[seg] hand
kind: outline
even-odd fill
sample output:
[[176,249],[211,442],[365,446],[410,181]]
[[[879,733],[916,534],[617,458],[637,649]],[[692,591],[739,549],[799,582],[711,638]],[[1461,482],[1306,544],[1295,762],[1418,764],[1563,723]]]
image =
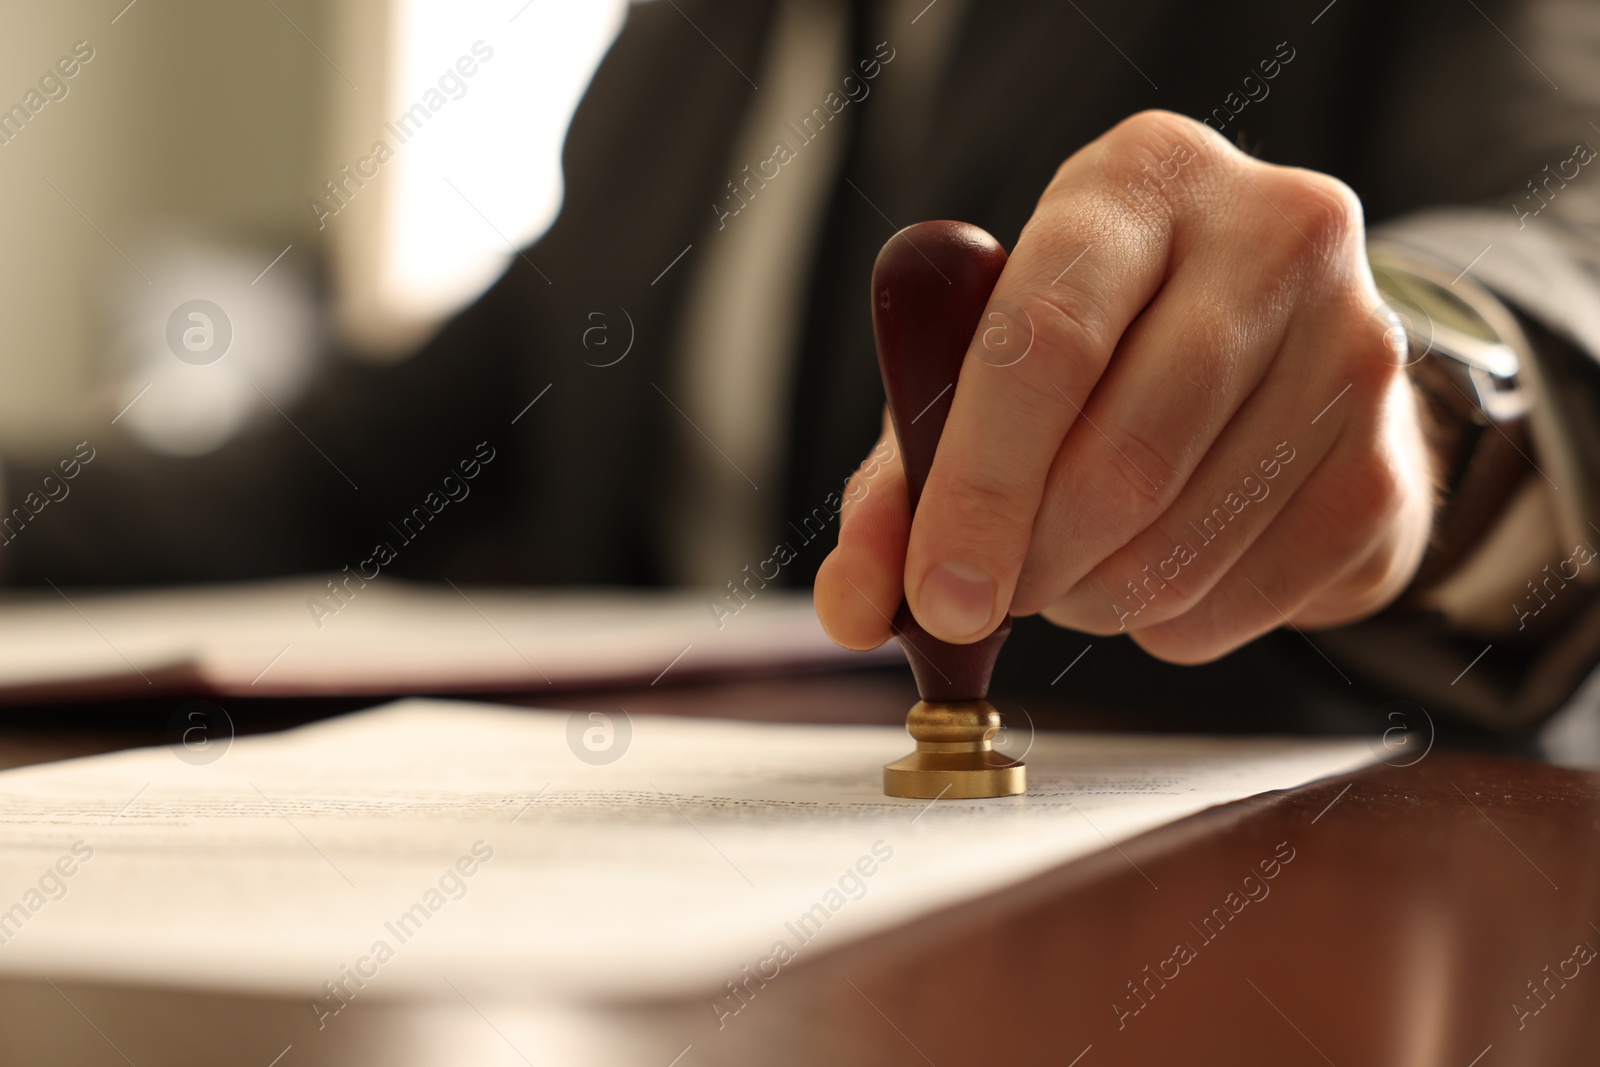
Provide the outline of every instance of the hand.
[[1407,375],[1403,335],[1383,313],[1366,258],[1361,205],[1349,188],[1327,175],[1254,161],[1197,122],[1167,112],[1146,112],[1126,120],[1062,164],[1021,235],[967,353],[947,424],[913,523],[890,428],[847,492],[838,545],[817,574],[814,598],[825,629],[847,648],[881,645],[902,595],[930,634],[960,644],[985,636],[1009,610],[1094,634],[1128,632],[1147,652],[1183,664],[1211,660],[1286,622],[1304,628],[1338,625],[1372,614],[1404,590],[1425,551],[1434,509],[1431,463]]

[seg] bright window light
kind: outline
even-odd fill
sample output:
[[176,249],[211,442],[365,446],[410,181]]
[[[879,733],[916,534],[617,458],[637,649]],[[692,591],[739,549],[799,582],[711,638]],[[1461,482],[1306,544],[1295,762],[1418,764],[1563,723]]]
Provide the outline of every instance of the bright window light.
[[625,16],[627,0],[514,0],[506,4],[442,4],[434,0],[393,0],[397,7],[388,93],[388,140],[397,147],[394,158],[382,166],[393,192],[384,200],[383,245],[377,281],[381,304],[402,320],[439,320],[474,299],[503,271],[514,251],[540,236],[555,218],[563,194],[559,152],[576,104]]

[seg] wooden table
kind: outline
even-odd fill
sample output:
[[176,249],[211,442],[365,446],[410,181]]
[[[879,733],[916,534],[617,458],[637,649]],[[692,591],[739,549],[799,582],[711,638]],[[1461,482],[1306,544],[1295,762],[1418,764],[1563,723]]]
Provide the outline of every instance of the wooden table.
[[[1512,757],[1440,747],[1345,777],[1214,809],[941,915],[797,963],[738,1034],[709,1035],[683,1067],[713,1062],[892,1065],[1029,1064],[1088,1067],[1111,1064],[1384,1065],[1459,1067],[1600,1063],[1600,829],[1600,777]],[[900,722],[914,694],[900,674],[867,673],[529,697],[524,703],[762,719],[840,722]],[[170,706],[151,703],[10,713],[0,735],[0,767],[163,740]],[[281,727],[363,702],[224,702],[241,732]],[[1106,722],[1069,708],[1034,709],[1050,725]],[[1262,862],[1278,864],[1270,882],[1260,878]]]

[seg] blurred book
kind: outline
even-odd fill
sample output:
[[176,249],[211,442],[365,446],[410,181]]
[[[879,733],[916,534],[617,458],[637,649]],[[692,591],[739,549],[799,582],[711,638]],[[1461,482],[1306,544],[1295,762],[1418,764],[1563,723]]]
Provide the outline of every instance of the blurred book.
[[693,1048],[691,1063],[807,1063],[805,1047],[773,1039],[811,1009],[791,974],[822,954],[983,897],[1208,807],[1361,767],[1374,758],[1365,741],[1038,733],[1028,740],[1029,792],[1018,798],[932,802],[884,797],[879,768],[907,748],[901,728],[797,725],[532,710],[430,700],[408,700],[275,734],[246,737],[196,763],[181,746],[127,751],[0,773],[0,1018],[28,1018],[32,1025],[0,1027],[0,1063],[75,1062],[62,1049],[114,1047],[129,1063],[290,1063],[666,1065]]
[[903,660],[895,645],[867,654],[841,650],[828,639],[815,617],[809,594],[741,586],[740,595],[609,590],[561,591],[345,578],[336,584],[321,576],[248,583],[116,592],[67,590],[6,594],[0,601],[0,703],[184,694],[250,696],[405,694],[625,685],[747,671],[777,671]]

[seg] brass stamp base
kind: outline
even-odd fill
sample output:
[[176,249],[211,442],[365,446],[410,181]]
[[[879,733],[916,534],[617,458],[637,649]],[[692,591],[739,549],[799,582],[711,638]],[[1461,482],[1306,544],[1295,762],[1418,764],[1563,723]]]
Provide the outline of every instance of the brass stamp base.
[[917,742],[917,750],[883,767],[884,792],[889,796],[923,799],[967,799],[1001,797],[1023,793],[1026,788],[1025,765],[993,751],[991,744],[1001,725],[1000,713],[986,700],[933,703],[919,701],[907,715],[907,730]]

